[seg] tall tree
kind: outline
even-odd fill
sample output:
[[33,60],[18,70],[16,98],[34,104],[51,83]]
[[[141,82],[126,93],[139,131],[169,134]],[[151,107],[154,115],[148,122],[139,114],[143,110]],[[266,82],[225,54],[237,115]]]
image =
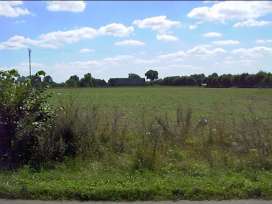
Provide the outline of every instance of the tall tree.
[[145,74],[146,78],[152,80],[150,81],[155,81],[153,80],[158,79],[158,72],[154,70],[148,70]]

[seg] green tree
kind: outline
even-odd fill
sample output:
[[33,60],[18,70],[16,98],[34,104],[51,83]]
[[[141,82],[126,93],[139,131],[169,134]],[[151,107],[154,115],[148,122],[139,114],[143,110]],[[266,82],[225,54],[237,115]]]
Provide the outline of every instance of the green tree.
[[152,81],[155,81],[153,80],[158,79],[158,72],[154,70],[148,70],[145,74],[146,78]]
[[71,87],[78,87],[79,85],[79,77],[76,75],[71,76],[66,82],[65,81],[66,86]]
[[91,73],[88,73],[84,75],[84,76],[80,81],[80,86],[83,87],[93,87],[94,85],[93,79]]

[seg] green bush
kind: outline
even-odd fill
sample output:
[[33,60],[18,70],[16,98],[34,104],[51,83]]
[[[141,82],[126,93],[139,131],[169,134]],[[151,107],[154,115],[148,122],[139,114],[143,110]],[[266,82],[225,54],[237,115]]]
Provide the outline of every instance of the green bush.
[[[8,167],[15,167],[26,164],[30,164],[34,167],[39,167],[44,162],[55,159],[56,148],[58,149],[55,144],[58,144],[53,137],[52,131],[54,126],[54,121],[56,116],[53,109],[48,104],[46,99],[50,96],[44,92],[46,89],[42,86],[32,86],[32,80],[27,79],[23,81],[17,79],[20,77],[16,70],[10,70],[8,71],[0,71],[0,102],[1,100],[0,109],[0,137],[2,142],[0,144],[0,160],[2,164]],[[45,73],[41,71],[31,78],[38,78]]]

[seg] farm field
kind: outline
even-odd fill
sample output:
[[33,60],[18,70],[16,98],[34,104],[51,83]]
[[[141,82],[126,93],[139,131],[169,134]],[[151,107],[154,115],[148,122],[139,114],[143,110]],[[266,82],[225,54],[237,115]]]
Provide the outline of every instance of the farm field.
[[181,87],[142,87],[136,88],[128,87],[126,88],[97,88],[55,89],[51,90],[53,104],[63,103],[71,101],[82,107],[86,107],[96,105],[100,108],[109,113],[116,109],[122,112],[131,120],[139,120],[144,112],[147,117],[153,117],[157,115],[162,115],[166,113],[171,117],[175,117],[177,108],[191,108],[195,118],[213,116],[217,116],[218,112],[222,112],[229,116],[233,115],[237,118],[242,117],[248,113],[250,108],[254,109],[254,111],[262,116],[272,116],[270,111],[272,106],[272,89],[236,88],[195,88],[191,87],[187,88]]

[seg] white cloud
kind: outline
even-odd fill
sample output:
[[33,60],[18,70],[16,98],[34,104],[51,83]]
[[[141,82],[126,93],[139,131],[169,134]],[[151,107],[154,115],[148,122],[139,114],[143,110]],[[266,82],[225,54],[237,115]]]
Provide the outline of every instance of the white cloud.
[[164,60],[171,60],[180,61],[185,60],[183,59],[187,56],[186,52],[185,52],[181,50],[182,51],[179,51],[171,53],[160,55],[158,57],[159,59]]
[[7,41],[0,43],[0,49],[16,49],[25,48],[30,45],[37,45],[38,43],[38,42],[29,38],[26,38],[23,36],[16,35],[12,37],[7,40]]
[[197,29],[195,28],[199,28],[197,27],[203,23],[202,21],[199,21],[191,25],[189,25],[189,29],[192,30]]
[[256,43],[259,44],[267,44],[272,43],[272,39],[266,39],[262,40],[264,39],[262,39],[256,40]]
[[167,34],[159,34],[156,36],[157,40],[162,41],[169,42],[174,41],[178,41],[178,38],[176,36]]
[[134,30],[134,29],[132,26],[128,26],[128,27],[122,24],[118,23],[114,23],[107,25],[100,28],[98,32],[103,35],[109,35],[119,37],[125,37],[130,35]]
[[212,43],[216,45],[222,46],[227,45],[236,45],[240,44],[240,41],[236,40],[223,40],[219,41],[213,41]]
[[31,14],[29,13],[31,12],[27,9],[22,7],[23,3],[22,1],[0,1],[0,16],[11,17],[17,17],[27,15]]
[[96,29],[89,27],[82,27],[82,28],[65,31],[59,31],[51,32],[44,34],[40,35],[38,39],[40,48],[41,47],[53,48],[57,48],[63,45],[64,44],[69,44],[77,42],[81,40],[82,39],[91,39],[97,36],[97,32]]
[[156,31],[162,33],[166,32],[171,29],[180,26],[181,23],[178,21],[173,21],[168,19],[167,16],[154,16],[156,17],[151,17],[139,20],[136,20],[132,23],[142,29],[147,28],[151,29],[154,31]]
[[271,24],[271,21],[260,21],[252,19],[249,19],[249,20],[238,22],[233,25],[233,27],[237,28],[240,27],[259,27],[266,26]]
[[196,46],[191,49],[190,49],[186,52],[188,55],[203,56],[209,56],[221,54],[226,53],[226,51],[222,48],[211,48],[210,46],[202,45],[198,45],[200,46]]
[[94,49],[85,48],[81,48],[80,51],[80,53],[87,53],[94,52]]
[[99,36],[109,35],[111,36],[124,37],[128,35],[133,31],[133,27],[128,27],[122,24],[112,23],[114,24],[107,25],[97,29],[90,27],[83,27],[75,29],[63,31],[55,31],[43,34],[34,39],[27,38],[23,36],[18,36],[16,35],[3,42],[0,42],[0,49],[18,49],[29,46],[36,46],[44,48],[58,48],[66,44],[76,43],[77,42],[84,39],[92,39]]
[[206,6],[202,7],[198,7],[193,9],[188,13],[188,17],[197,19],[205,21],[215,21],[224,22],[228,20],[241,20],[256,19],[266,15],[272,12],[272,2],[268,1],[224,1],[211,5],[210,7]]
[[268,47],[265,47],[261,46],[259,47],[245,48],[241,48],[233,50],[231,54],[238,55],[242,58],[255,58],[262,57],[266,55],[271,55],[272,53],[272,48]]
[[158,57],[159,59],[179,61],[183,60],[186,58],[192,57],[195,56],[203,56],[201,57],[214,56],[220,54],[226,53],[226,51],[224,49],[220,48],[213,48],[212,46],[208,45],[199,45],[185,51],[181,50],[176,52],[160,55]]
[[86,7],[86,3],[83,1],[48,1],[47,4],[47,9],[50,11],[57,12],[61,11],[70,12],[82,12],[84,11]]
[[210,32],[203,34],[204,37],[211,38],[215,38],[222,37],[222,34],[217,32]]
[[122,40],[124,41],[119,41],[114,44],[117,46],[141,46],[145,45],[145,43],[141,41],[135,40]]
[[192,30],[196,29],[198,27],[195,23],[194,25],[189,25],[189,29]]

